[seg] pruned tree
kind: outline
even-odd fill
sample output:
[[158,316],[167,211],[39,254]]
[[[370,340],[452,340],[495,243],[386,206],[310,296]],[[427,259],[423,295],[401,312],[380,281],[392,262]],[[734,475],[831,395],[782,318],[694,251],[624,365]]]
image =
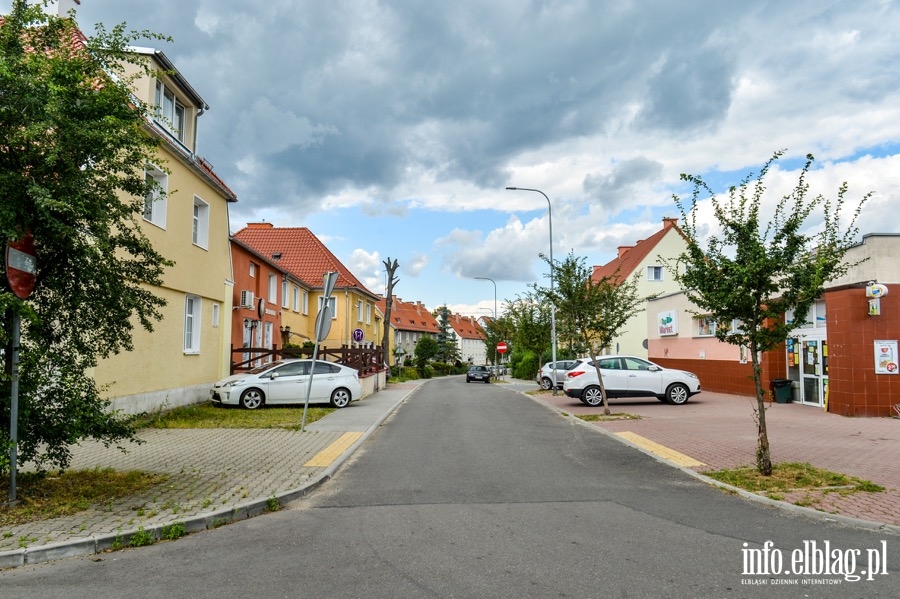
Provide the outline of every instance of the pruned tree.
[[556,264],[552,264],[556,285],[554,289],[540,289],[540,294],[556,304],[558,318],[567,323],[568,328],[588,350],[597,373],[605,414],[610,414],[607,394],[598,363],[596,351],[608,348],[614,339],[624,332],[624,326],[634,313],[641,310],[648,298],[640,297],[638,289],[639,273],[627,280],[619,280],[618,274],[596,280],[592,279],[592,268],[585,264],[585,258],[575,256],[571,251],[566,259]]
[[[159,191],[157,183],[145,180],[144,167],[152,159],[158,163],[157,142],[145,125],[153,109],[132,95],[130,86],[138,77],[155,75],[144,60],[128,52],[132,39],[167,39],[148,32],[126,33],[122,24],[108,33],[99,25],[95,37],[84,37],[72,19],[48,15],[38,6],[15,0],[0,27],[0,244],[32,232],[37,249],[37,285],[30,299],[23,301],[11,294],[4,273],[0,273],[0,342],[3,346],[4,380],[0,394],[0,419],[10,421],[10,389],[11,323],[14,312],[21,317],[22,333],[19,389],[18,454],[22,461],[65,468],[70,460],[69,446],[84,438],[96,438],[108,444],[134,437],[129,421],[110,412],[90,373],[101,357],[132,349],[132,330],[136,325],[151,330],[165,302],[154,293],[169,262],[152,247],[139,225],[145,194]],[[6,431],[0,432],[0,447],[7,448],[10,438]]]
[[387,276],[385,317],[383,325],[382,354],[383,359],[387,362],[389,358],[391,319],[393,304],[393,291],[394,287],[399,280],[395,275],[395,273],[399,265],[396,259],[392,260],[388,257],[383,263],[385,267]]
[[[756,459],[760,474],[772,474],[771,452],[767,433],[765,399],[759,354],[780,347],[795,329],[803,325],[801,319],[824,290],[825,283],[842,275],[855,265],[846,263],[843,258],[857,236],[856,220],[870,192],[860,200],[846,229],[841,231],[841,213],[848,188],[846,183],[841,184],[835,202],[819,195],[810,198],[807,177],[814,158],[808,155],[796,186],[778,202],[771,220],[763,214],[764,179],[773,165],[785,152],[779,150],[766,163],[752,184],[752,172],[736,186],[729,187],[727,199],[720,199],[700,176],[682,174],[681,179],[693,185],[693,193],[688,203],[674,196],[684,223],[682,230],[689,242],[687,250],[675,260],[673,269],[687,296],[698,308],[721,324],[715,331],[720,341],[747,347],[751,356],[756,395],[754,414],[758,429]],[[701,204],[707,195],[720,231],[710,236],[705,235],[707,225],[698,220]],[[800,317],[786,321],[785,314],[791,310]],[[807,222],[813,214],[816,222]],[[739,327],[724,326],[733,322]]]

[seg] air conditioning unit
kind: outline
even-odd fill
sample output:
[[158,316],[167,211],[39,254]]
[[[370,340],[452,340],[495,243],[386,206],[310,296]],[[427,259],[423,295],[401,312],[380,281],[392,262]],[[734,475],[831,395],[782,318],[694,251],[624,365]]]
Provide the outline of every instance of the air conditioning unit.
[[240,307],[253,308],[254,306],[254,295],[253,291],[249,290],[241,290],[240,295]]

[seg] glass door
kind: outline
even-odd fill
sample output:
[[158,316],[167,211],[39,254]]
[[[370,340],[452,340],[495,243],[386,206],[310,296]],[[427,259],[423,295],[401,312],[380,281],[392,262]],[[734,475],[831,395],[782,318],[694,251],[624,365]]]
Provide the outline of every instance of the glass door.
[[818,339],[804,339],[801,343],[801,401],[806,404],[819,406],[823,406],[825,401],[828,383],[828,350],[827,341],[823,338]]

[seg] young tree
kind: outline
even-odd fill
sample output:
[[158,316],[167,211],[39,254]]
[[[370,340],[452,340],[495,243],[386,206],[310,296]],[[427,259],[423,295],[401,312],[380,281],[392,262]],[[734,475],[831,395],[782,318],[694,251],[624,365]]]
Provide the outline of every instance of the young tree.
[[511,339],[515,356],[523,356],[529,353],[534,353],[534,362],[528,365],[529,376],[533,376],[541,366],[540,362],[542,354],[550,348],[551,342],[550,313],[549,305],[541,300],[537,293],[532,291],[518,296],[515,300],[507,302],[506,317],[511,324],[514,331]]
[[[150,73],[147,64],[127,52],[132,38],[164,39],[148,32],[125,34],[123,24],[106,33],[101,26],[95,38],[84,38],[72,19],[46,15],[39,6],[27,6],[25,0],[15,0],[0,28],[0,244],[16,239],[31,231],[37,247],[37,286],[27,302],[14,297],[6,283],[6,272],[0,273],[0,307],[5,379],[0,392],[0,419],[10,420],[11,316],[16,312],[22,319],[19,395],[19,456],[25,461],[65,468],[70,460],[69,445],[89,436],[110,443],[134,437],[127,420],[109,412],[89,372],[101,357],[132,348],[131,331],[135,325],[150,329],[164,302],[153,293],[152,286],[160,285],[167,261],[153,249],[138,224],[144,196],[155,188],[145,180],[144,168],[159,144],[145,126],[151,109],[132,96],[129,86],[137,77]],[[0,432],[0,445],[8,446],[9,436]],[[135,67],[130,76],[123,66],[128,62]]]
[[624,325],[635,312],[642,310],[647,298],[640,297],[638,291],[639,273],[630,279],[620,281],[616,274],[597,280],[592,280],[592,268],[585,265],[585,259],[576,257],[571,252],[563,262],[552,265],[557,286],[554,290],[540,289],[541,293],[557,305],[557,315],[588,350],[596,370],[605,414],[609,414],[608,399],[595,351],[608,348],[614,339],[623,332]]
[[438,355],[439,349],[437,341],[431,335],[426,335],[421,337],[416,345],[414,356],[416,367],[423,371],[428,362]]
[[[840,217],[847,188],[846,182],[840,187],[835,203],[821,196],[808,197],[807,175],[814,159],[809,154],[795,188],[778,202],[773,219],[767,222],[761,213],[765,178],[771,167],[784,153],[779,151],[765,164],[752,186],[750,174],[737,186],[729,187],[728,200],[720,200],[700,177],[682,174],[681,179],[694,185],[689,212],[680,198],[674,197],[685,223],[682,229],[689,242],[688,248],[676,261],[676,277],[693,303],[721,323],[739,322],[737,330],[721,325],[715,335],[721,341],[747,347],[751,356],[756,395],[754,416],[758,426],[757,467],[763,475],[772,475],[772,462],[767,430],[759,353],[774,350],[785,342],[793,330],[803,325],[801,319],[824,290],[824,283],[840,276],[853,266],[843,261],[857,234],[856,221],[868,194],[860,201],[846,230],[840,232]],[[708,194],[721,233],[705,238],[705,225],[698,222],[699,199]],[[799,317],[790,321],[785,320],[785,313],[792,310]],[[807,224],[811,214],[821,217],[821,223]]]

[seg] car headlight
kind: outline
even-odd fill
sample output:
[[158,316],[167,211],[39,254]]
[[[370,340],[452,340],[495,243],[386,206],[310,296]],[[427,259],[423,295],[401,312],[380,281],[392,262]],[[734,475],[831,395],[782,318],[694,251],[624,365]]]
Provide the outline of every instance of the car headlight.
[[699,378],[696,374],[689,372],[685,372],[685,374],[692,378],[699,379]]
[[222,385],[222,387],[231,387],[245,383],[244,382],[244,380],[237,380],[233,381],[229,381]]

